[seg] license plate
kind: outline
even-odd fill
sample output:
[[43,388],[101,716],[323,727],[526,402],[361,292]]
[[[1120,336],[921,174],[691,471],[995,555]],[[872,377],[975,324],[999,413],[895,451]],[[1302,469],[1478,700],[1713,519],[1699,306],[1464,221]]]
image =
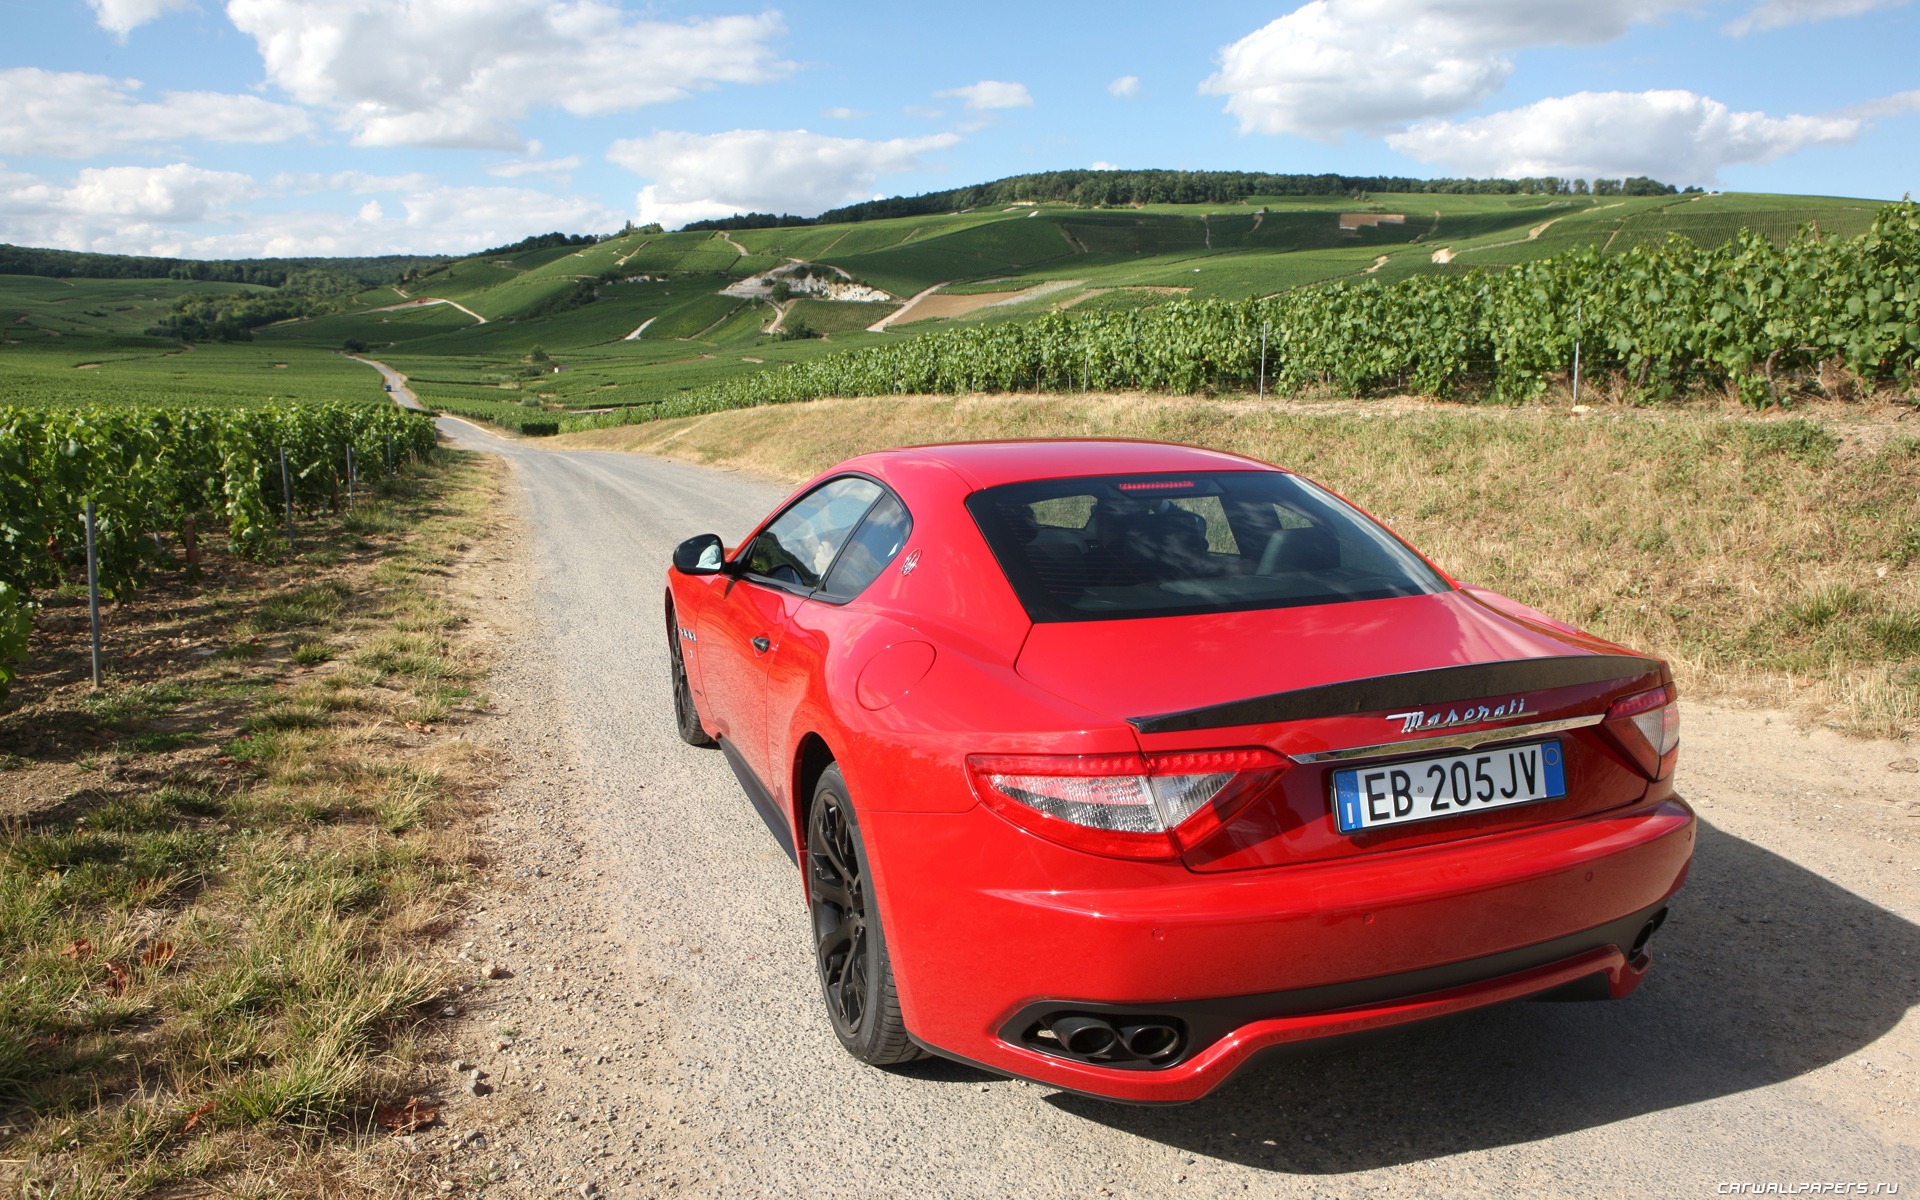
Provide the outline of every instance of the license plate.
[[1340,831],[1346,833],[1446,817],[1565,796],[1564,761],[1559,740],[1390,762],[1334,773],[1334,809]]

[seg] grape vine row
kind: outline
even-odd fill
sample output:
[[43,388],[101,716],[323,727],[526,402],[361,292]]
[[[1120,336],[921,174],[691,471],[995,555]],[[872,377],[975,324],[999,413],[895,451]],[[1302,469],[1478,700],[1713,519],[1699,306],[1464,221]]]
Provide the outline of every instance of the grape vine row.
[[1869,233],[1840,241],[1806,229],[1782,246],[1751,230],[1710,249],[1679,237],[1609,256],[1592,247],[1500,270],[1414,276],[1394,283],[1337,282],[1260,299],[1175,301],[1149,309],[1080,314],[1054,312],[1036,320],[921,335],[896,345],[832,355],[732,380],[657,404],[564,423],[567,429],[841,395],[1131,389],[1178,393],[1255,389],[1263,368],[1268,388],[1284,391],[1327,385],[1355,395],[1401,390],[1512,401],[1533,397],[1569,368],[1577,341],[1590,361],[1622,374],[1635,398],[1659,400],[1690,384],[1735,382],[1744,401],[1759,407],[1774,402],[1778,370],[1837,360],[1870,381],[1911,381],[1920,363],[1920,205],[1908,201],[1883,207]]
[[98,579],[104,595],[125,596],[161,568],[178,565],[154,534],[174,530],[183,549],[204,534],[223,527],[231,550],[244,557],[262,557],[282,547],[285,516],[279,461],[285,451],[294,507],[338,506],[347,472],[347,449],[353,449],[356,478],[372,482],[386,477],[389,466],[430,455],[436,440],[431,417],[391,407],[342,403],[190,408],[102,406],[76,408],[0,407],[0,696],[4,693],[23,640],[34,594],[85,573],[84,531],[80,515],[87,500],[96,506]]

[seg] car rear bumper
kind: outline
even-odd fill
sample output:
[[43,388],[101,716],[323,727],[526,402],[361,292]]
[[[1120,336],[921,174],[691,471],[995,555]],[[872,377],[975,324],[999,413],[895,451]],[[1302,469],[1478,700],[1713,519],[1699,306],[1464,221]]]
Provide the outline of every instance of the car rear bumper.
[[[1632,944],[1685,878],[1695,836],[1694,816],[1682,802],[1669,799],[1522,832],[1288,868],[1199,876],[1180,865],[1100,859],[1033,838],[983,809],[957,814],[863,814],[907,1025],[922,1045],[996,1070],[1099,1096],[1142,1102],[1178,1102],[1204,1096],[1255,1053],[1272,1046],[1443,1016],[1587,981],[1603,981],[1605,995],[1624,996],[1640,984],[1650,960]],[[1065,1013],[1172,1021],[1182,1029],[1182,1049],[1160,1061],[1103,1065],[1035,1047],[1034,1026]]]

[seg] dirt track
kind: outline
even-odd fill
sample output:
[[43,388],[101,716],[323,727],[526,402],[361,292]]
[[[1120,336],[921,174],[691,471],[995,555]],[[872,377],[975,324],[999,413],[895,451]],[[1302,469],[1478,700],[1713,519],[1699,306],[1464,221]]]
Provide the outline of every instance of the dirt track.
[[1640,995],[1615,1005],[1520,1004],[1358,1042],[1317,1046],[1258,1067],[1198,1105],[1159,1110],[1105,1104],[935,1061],[887,1073],[860,1066],[839,1050],[819,1008],[797,878],[717,754],[685,748],[672,733],[660,597],[662,566],[673,543],[699,531],[737,537],[784,494],[780,483],[636,455],[548,450],[445,421],[459,443],[510,457],[524,509],[501,536],[509,561],[478,589],[518,633],[494,680],[498,715],[482,736],[500,747],[507,768],[495,818],[497,892],[453,940],[514,974],[477,992],[460,1052],[489,1072],[493,1094],[454,1107],[449,1128],[421,1139],[426,1154],[483,1133],[450,1158],[447,1177],[466,1181],[498,1164],[505,1179],[485,1195],[721,1196],[1407,1196],[1712,1195],[1720,1182],[1920,1181],[1920,927],[1920,775],[1888,768],[1915,749],[1802,731],[1769,714],[1686,707],[1681,780],[1704,820],[1696,871],[1656,949],[1659,965]]
[[453,300],[441,298],[420,298],[408,300],[404,303],[366,310],[375,313],[400,311],[435,305],[446,305],[452,307],[474,319],[477,324],[486,324],[490,321],[471,309]]

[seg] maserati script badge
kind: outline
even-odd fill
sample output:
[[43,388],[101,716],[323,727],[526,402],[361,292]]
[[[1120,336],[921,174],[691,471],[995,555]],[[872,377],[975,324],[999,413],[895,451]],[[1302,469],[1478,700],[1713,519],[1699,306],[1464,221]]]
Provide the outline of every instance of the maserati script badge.
[[1460,725],[1507,719],[1536,714],[1529,708],[1525,697],[1516,697],[1495,706],[1481,704],[1449,709],[1444,712],[1419,710],[1390,714],[1385,719],[1402,722],[1402,732],[1413,732],[1448,728]]

